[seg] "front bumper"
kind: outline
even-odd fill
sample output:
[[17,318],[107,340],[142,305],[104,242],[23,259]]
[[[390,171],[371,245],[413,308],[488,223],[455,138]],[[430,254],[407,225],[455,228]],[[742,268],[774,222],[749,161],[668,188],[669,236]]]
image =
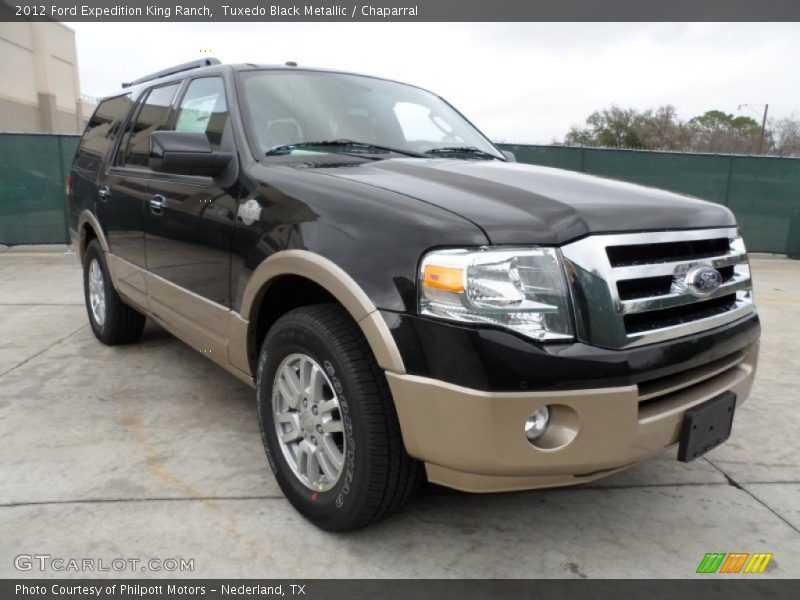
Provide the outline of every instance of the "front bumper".
[[[410,455],[425,462],[429,481],[470,492],[494,492],[576,484],[605,476],[655,455],[677,442],[685,410],[728,390],[736,394],[738,407],[750,393],[758,359],[758,341],[713,361],[675,373],[621,386],[527,392],[497,392],[474,389],[423,376],[386,373],[394,399],[406,448]],[[551,406],[551,423],[538,448],[524,437],[524,422],[534,410],[545,405]]]

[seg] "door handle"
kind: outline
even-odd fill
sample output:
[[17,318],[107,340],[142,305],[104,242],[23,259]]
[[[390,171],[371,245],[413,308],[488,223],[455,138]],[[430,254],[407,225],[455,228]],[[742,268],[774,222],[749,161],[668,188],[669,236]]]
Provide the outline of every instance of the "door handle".
[[163,209],[167,207],[167,202],[165,198],[161,195],[157,194],[158,195],[154,195],[150,201],[151,212],[154,214],[159,215],[163,214]]
[[107,201],[111,194],[111,190],[108,185],[104,185],[97,190],[97,194],[98,198],[102,201]]

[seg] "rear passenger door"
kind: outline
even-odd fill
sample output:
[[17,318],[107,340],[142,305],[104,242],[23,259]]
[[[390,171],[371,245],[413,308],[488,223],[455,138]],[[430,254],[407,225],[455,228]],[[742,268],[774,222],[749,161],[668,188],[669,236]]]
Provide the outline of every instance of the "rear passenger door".
[[101,179],[120,131],[124,126],[133,105],[130,93],[102,100],[91,117],[77,149],[72,166],[71,177],[73,203],[69,206],[71,213],[71,222],[76,223],[80,212],[84,210],[95,212],[98,199],[98,190],[104,183]]
[[150,134],[167,126],[172,113],[173,101],[179,88],[179,82],[153,88],[145,93],[133,115],[121,140],[116,160],[107,171],[104,184],[98,191],[97,215],[102,225],[105,229],[117,286],[122,294],[140,306],[147,306],[147,294],[144,225],[145,204],[149,197],[147,187],[150,172],[148,167]]

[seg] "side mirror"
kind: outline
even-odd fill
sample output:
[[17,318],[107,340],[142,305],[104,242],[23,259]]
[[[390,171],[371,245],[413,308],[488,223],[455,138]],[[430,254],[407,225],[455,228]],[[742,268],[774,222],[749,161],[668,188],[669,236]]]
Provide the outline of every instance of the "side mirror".
[[516,157],[514,153],[510,151],[501,150],[501,152],[506,159],[510,162],[517,162]]
[[232,154],[225,152],[213,151],[210,143],[205,133],[166,131],[158,131],[150,134],[150,150],[149,167],[155,171],[179,174],[202,175],[216,177],[224,172],[231,160]]

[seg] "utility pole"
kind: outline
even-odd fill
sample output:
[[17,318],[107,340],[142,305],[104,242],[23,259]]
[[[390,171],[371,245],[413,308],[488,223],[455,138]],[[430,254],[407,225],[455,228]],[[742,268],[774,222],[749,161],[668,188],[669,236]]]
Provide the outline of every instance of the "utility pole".
[[768,111],[769,104],[765,104],[761,128],[759,144],[758,153],[763,155],[763,149],[765,138],[765,129]]
[[[763,113],[760,133],[758,149],[758,154],[764,154],[765,131],[768,112],[769,104],[765,104]],[[752,109],[757,106],[761,106],[763,105],[740,104],[736,110],[741,110],[742,107],[747,107]]]

